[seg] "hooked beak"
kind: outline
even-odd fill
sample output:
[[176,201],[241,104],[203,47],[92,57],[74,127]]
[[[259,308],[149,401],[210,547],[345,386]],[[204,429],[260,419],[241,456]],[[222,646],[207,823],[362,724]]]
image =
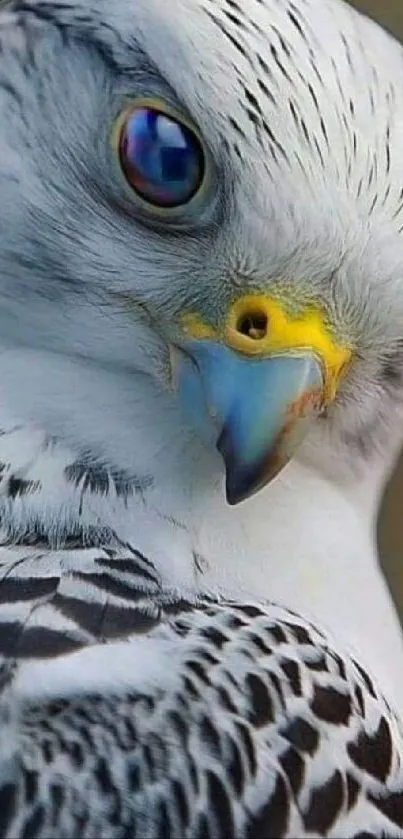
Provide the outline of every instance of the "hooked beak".
[[312,310],[294,319],[288,317],[277,301],[259,295],[250,295],[235,303],[220,334],[191,316],[185,322],[186,337],[180,345],[181,352],[175,354],[175,379],[179,397],[188,418],[204,438],[214,443],[223,458],[226,469],[226,494],[228,503],[233,505],[249,497],[273,479],[294,454],[314,419],[334,397],[341,374],[350,356],[350,350],[335,344],[317,311]]

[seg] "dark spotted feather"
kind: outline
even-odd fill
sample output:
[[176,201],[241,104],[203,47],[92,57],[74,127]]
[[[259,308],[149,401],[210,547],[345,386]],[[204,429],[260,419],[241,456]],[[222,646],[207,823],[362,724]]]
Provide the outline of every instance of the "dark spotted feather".
[[151,563],[131,546],[112,550],[61,551],[43,556],[19,548],[17,562],[4,564],[0,592],[0,634],[3,655],[0,742],[0,836],[6,839],[25,837],[223,837],[309,837],[403,836],[403,740],[400,726],[369,675],[350,658],[336,649],[330,639],[297,615],[273,605],[199,598],[193,602],[165,589]]

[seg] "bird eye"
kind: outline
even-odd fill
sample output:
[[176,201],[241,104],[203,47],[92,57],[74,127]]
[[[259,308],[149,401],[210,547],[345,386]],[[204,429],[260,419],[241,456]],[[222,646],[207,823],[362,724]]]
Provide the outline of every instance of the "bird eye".
[[149,104],[143,101],[125,110],[118,120],[116,142],[120,165],[126,180],[130,187],[145,201],[154,207],[166,209],[179,207],[188,203],[195,195],[203,184],[205,173],[205,159],[200,140],[190,128],[158,104]]

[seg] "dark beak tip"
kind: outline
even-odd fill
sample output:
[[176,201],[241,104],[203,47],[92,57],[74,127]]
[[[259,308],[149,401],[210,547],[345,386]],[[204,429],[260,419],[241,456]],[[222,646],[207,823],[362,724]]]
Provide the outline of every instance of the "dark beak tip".
[[227,460],[226,469],[226,497],[227,503],[231,506],[235,506],[249,499],[265,486],[269,479],[257,464],[253,469],[237,468],[233,462],[229,465]]
[[232,459],[229,463],[227,458],[226,465],[226,479],[225,486],[227,503],[231,506],[235,506],[249,498],[253,492],[253,486],[252,475],[236,465]]
[[266,457],[255,463],[247,466],[239,464],[234,457],[229,457],[225,458],[226,478],[225,486],[227,503],[231,506],[235,506],[249,499],[256,494],[268,484],[272,482],[285,466],[289,458],[284,459],[278,456],[278,453],[275,447],[274,452],[265,455]]
[[244,501],[249,497],[248,494],[243,493],[238,491],[233,487],[229,487],[227,481],[226,486],[226,500],[229,506],[235,506]]
[[273,447],[273,451],[265,452],[263,456],[257,460],[247,463],[240,461],[236,446],[231,432],[231,428],[229,424],[223,428],[217,443],[217,448],[224,461],[226,473],[226,501],[231,506],[235,506],[244,501],[248,500],[268,483],[278,470],[273,468],[275,457],[276,446]]

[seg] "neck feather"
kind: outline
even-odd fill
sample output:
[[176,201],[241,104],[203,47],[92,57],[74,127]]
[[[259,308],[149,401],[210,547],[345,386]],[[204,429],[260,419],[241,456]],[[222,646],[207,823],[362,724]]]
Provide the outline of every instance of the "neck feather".
[[[278,601],[323,623],[353,646],[371,668],[390,678],[392,672],[403,671],[387,662],[386,648],[400,655],[401,643],[395,614],[378,567],[374,533],[376,504],[386,469],[382,457],[363,468],[344,468],[340,457],[335,469],[325,447],[318,458],[318,443],[313,440],[270,486],[248,501],[232,509],[225,503],[223,465],[217,453],[206,450],[183,424],[172,395],[163,393],[145,376],[112,372],[63,356],[12,351],[0,354],[0,534],[3,544],[31,544],[64,549],[129,542],[153,560],[165,581],[181,590],[247,594]],[[362,609],[364,591],[367,605]]]

